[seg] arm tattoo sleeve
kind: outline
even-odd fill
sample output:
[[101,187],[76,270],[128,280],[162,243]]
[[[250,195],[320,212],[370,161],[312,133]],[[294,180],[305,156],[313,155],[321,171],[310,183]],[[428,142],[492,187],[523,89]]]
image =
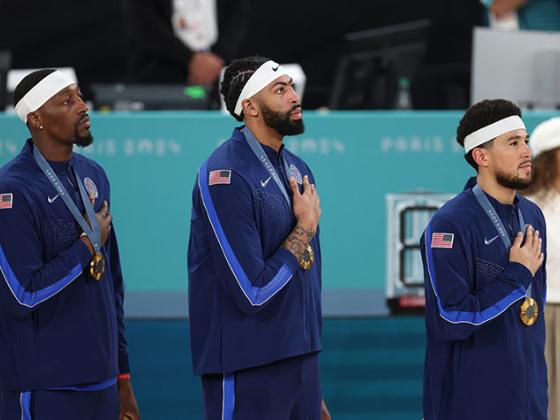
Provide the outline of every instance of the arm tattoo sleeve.
[[303,255],[307,246],[315,234],[314,230],[310,229],[305,229],[297,224],[293,230],[288,236],[282,245],[289,251],[299,260]]

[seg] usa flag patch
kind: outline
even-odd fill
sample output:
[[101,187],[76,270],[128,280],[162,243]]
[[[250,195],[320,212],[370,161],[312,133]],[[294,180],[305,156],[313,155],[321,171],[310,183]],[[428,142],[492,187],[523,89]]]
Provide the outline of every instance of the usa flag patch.
[[454,233],[432,233],[431,248],[439,248],[450,249],[453,247],[454,237]]
[[0,195],[0,209],[11,209],[13,206],[13,194],[11,193],[3,193],[1,194]]
[[210,172],[209,177],[209,186],[223,184],[230,184],[231,182],[231,170],[215,170]]

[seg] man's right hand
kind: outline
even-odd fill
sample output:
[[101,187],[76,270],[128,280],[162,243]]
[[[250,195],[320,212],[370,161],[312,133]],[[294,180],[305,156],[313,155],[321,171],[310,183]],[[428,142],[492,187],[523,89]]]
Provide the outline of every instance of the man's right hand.
[[104,245],[110,233],[111,229],[112,216],[109,211],[109,207],[107,201],[104,201],[103,205],[100,210],[96,214],[96,218],[100,229],[101,239],[101,246]]
[[[100,234],[101,246],[104,245],[111,231],[111,227],[112,215],[110,214],[107,201],[104,201],[104,203],[100,210],[96,213],[96,217],[100,230]],[[79,239],[87,246],[92,256],[95,252],[91,239],[87,236],[81,236]],[[87,214],[84,214],[84,217],[87,223],[91,226]],[[92,200],[92,207],[94,204],[94,200]]]
[[289,181],[293,199],[293,212],[296,219],[296,226],[284,241],[283,246],[295,256],[298,261],[301,259],[305,252],[307,246],[315,235],[321,214],[320,201],[314,185],[309,183],[308,175],[303,177],[303,193],[300,193],[298,185],[294,177],[290,177]]
[[294,177],[290,177],[289,180],[293,198],[293,211],[298,225],[304,228],[315,232],[321,215],[320,200],[319,196],[316,191],[314,184],[310,184],[307,175],[303,177],[303,193],[300,193],[298,185]]
[[525,266],[531,273],[534,276],[542,264],[544,259],[544,255],[542,251],[542,239],[538,231],[535,231],[531,225],[527,225],[525,242],[522,246],[523,239],[523,235],[520,231],[515,238],[512,246],[510,249],[510,254],[509,261],[519,263]]

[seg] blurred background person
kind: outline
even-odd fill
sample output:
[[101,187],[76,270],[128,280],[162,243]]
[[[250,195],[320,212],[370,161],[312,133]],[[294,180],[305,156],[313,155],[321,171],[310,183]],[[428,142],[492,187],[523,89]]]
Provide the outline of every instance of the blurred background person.
[[558,395],[560,391],[558,381],[560,377],[560,367],[558,353],[560,349],[560,237],[558,233],[560,229],[560,118],[556,117],[543,122],[537,126],[531,136],[530,145],[533,151],[533,177],[531,185],[527,191],[529,198],[536,202],[541,208],[545,217],[548,235],[546,268],[547,272],[547,287],[545,316],[546,326],[546,336],[545,353],[548,369],[549,397],[549,420],[560,420],[560,400]]
[[560,1],[556,0],[481,0],[488,10],[488,17],[490,26],[503,29],[516,30],[516,29],[529,30],[554,31],[560,30]]
[[[0,49],[11,53],[11,69],[74,67],[86,99],[94,99],[95,110],[99,107],[94,84],[140,84],[145,87],[165,83],[176,84],[195,83],[204,85],[217,77],[220,60],[227,64],[235,56],[263,55],[276,57],[279,63],[300,63],[306,76],[305,92],[302,105],[305,110],[330,106],[341,61],[350,51],[345,39],[347,34],[425,19],[431,22],[425,57],[419,65],[417,75],[410,78],[414,109],[465,109],[469,104],[472,27],[481,23],[484,8],[480,2],[467,0],[433,0],[421,3],[408,0],[404,2],[351,0],[342,9],[336,0],[299,2],[295,0],[285,0],[282,9],[290,12],[286,18],[265,2],[254,0],[215,0],[214,19],[202,18],[206,32],[193,29],[190,37],[185,35],[200,15],[213,15],[206,0],[192,6],[173,0],[146,0],[142,2],[97,0],[85,0],[78,2],[59,0],[55,7],[43,2],[35,1],[23,3],[15,0],[3,0],[0,4]],[[188,79],[191,66],[204,76]],[[22,22],[35,31],[19,31]],[[95,46],[83,55],[82,45]],[[39,44],[34,34],[38,32],[44,33]],[[193,46],[186,43],[183,38],[195,39]],[[368,70],[378,78],[379,71]],[[201,41],[206,41],[206,48],[200,46]]]
[[128,79],[133,82],[180,83],[210,86],[218,80],[222,68],[237,54],[246,35],[249,21],[249,0],[148,0],[139,2],[132,0],[124,0],[124,9],[127,20],[127,42],[130,49],[129,54]]

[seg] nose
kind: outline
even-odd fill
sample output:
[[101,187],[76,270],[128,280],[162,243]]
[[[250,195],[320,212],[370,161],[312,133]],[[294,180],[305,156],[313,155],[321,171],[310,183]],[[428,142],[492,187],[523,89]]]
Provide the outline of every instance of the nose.
[[78,96],[78,100],[79,110],[80,113],[86,113],[89,111],[89,107],[88,106],[82,98]]
[[532,152],[529,146],[529,144],[525,142],[524,144],[525,144],[523,151],[523,157],[530,158],[532,157]]
[[291,102],[295,104],[296,103],[300,103],[300,98],[296,91],[295,91],[294,87],[290,86],[291,92]]

